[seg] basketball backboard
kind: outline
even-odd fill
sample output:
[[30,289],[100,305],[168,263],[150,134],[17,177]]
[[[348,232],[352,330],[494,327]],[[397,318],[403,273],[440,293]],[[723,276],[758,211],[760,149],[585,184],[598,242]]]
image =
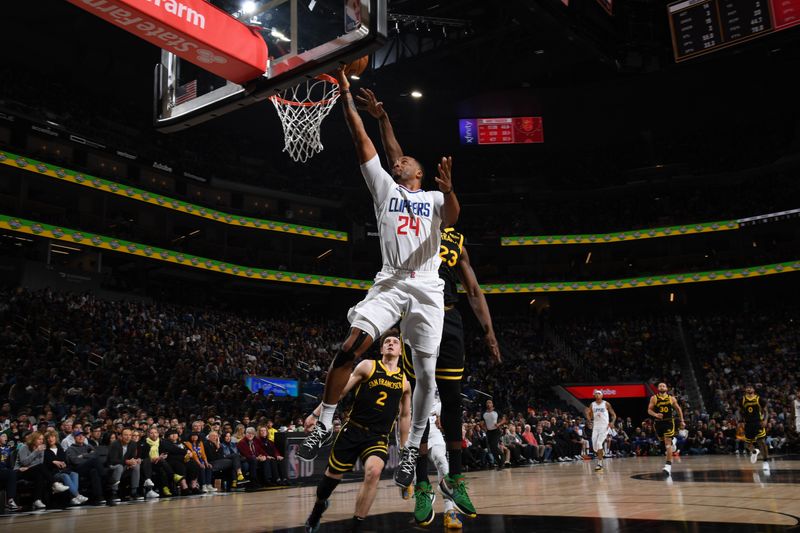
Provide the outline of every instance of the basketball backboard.
[[[258,102],[262,102],[282,89],[292,86],[309,77],[334,70],[338,64],[350,62],[374,51],[386,41],[387,31],[386,0],[214,0],[213,3],[241,22],[256,29],[266,43],[268,57],[264,75],[242,85],[221,78],[163,49],[161,61],[156,67],[154,120],[157,128],[165,132],[177,131]],[[207,61],[215,61],[216,57],[209,57]]]

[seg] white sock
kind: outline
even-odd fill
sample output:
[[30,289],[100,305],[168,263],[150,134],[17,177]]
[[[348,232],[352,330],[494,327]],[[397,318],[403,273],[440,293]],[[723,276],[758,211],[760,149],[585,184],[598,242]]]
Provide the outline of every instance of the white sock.
[[436,358],[433,354],[414,354],[412,358],[416,380],[416,384],[412,399],[412,425],[407,445],[419,448],[435,398],[435,380]]
[[319,420],[324,426],[327,431],[331,431],[333,424],[333,418],[336,410],[337,404],[327,404],[323,402],[322,404],[321,414]]

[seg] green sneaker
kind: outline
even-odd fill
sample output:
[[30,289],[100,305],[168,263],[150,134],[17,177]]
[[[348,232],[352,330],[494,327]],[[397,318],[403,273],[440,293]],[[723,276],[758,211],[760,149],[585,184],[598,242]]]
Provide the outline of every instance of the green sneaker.
[[422,526],[427,526],[433,521],[435,514],[433,506],[436,496],[429,482],[424,481],[416,485],[415,490],[415,497],[416,501],[415,506],[414,515],[417,525]]
[[439,487],[443,495],[447,498],[453,501],[459,512],[471,518],[475,518],[477,515],[475,508],[467,492],[467,485],[463,475],[458,475],[452,476],[448,474],[440,483]]

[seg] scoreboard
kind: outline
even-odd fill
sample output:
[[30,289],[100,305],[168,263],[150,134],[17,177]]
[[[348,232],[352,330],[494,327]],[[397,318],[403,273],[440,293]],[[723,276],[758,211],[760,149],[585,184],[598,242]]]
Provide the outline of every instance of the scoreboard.
[[667,5],[675,59],[678,62],[800,24],[800,0],[682,0]]
[[544,143],[542,117],[507,117],[505,118],[485,118],[459,119],[459,126],[461,143],[467,145],[527,144]]

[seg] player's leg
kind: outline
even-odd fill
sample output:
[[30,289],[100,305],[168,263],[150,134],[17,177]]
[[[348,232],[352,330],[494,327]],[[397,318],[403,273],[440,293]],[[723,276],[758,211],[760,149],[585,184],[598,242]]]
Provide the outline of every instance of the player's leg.
[[412,360],[417,383],[412,398],[412,422],[410,434],[394,476],[395,482],[402,487],[408,487],[413,481],[421,441],[427,425],[430,412],[434,402],[436,361],[442,332],[443,318],[443,299],[440,280],[436,278],[438,292],[425,293],[423,285],[417,285],[409,283],[404,285],[410,296],[408,307],[400,325],[404,338],[409,340],[412,350]]
[[664,442],[665,452],[665,464],[662,471],[668,476],[671,476],[672,456],[672,439],[674,435],[674,420],[672,421],[656,421],[654,425],[655,432],[658,439]]
[[597,471],[603,470],[604,466],[603,462],[604,456],[604,442],[606,433],[596,426],[592,430],[592,444],[596,457],[597,461],[595,469]]
[[306,533],[313,533],[319,530],[321,517],[329,505],[329,498],[335,489],[341,481],[343,474],[332,471],[330,467],[325,471],[322,479],[317,487],[316,496],[316,500],[311,512],[305,523],[305,529]]
[[310,461],[316,457],[320,448],[327,443],[331,436],[332,423],[338,400],[350,376],[355,359],[363,354],[380,335],[384,331],[392,326],[399,320],[405,295],[397,289],[395,282],[389,278],[375,282],[365,298],[349,311],[348,316],[351,326],[350,332],[335,355],[327,374],[320,417],[313,429],[301,445],[297,455],[300,459]]
[[[443,444],[437,444],[429,448],[429,457],[434,466],[436,467],[439,481],[440,491],[442,485],[449,474],[449,464],[448,455]],[[444,506],[444,511],[443,520],[445,529],[460,529],[464,526],[458,515],[458,511],[455,502],[442,490]]]
[[766,428],[760,427],[759,423],[759,430],[756,436],[756,443],[762,455],[763,467],[765,471],[769,471],[769,457],[768,448],[766,444]]
[[[437,362],[436,381],[441,403],[441,417],[442,431],[446,445],[448,457],[448,472],[438,486],[445,496],[445,503],[452,502],[460,512],[471,517],[476,517],[476,510],[467,492],[467,488],[462,471],[462,419],[461,384],[465,363],[465,352],[462,317],[457,309],[452,309],[445,312],[439,355]],[[446,505],[445,521],[448,521]]]
[[355,359],[363,354],[371,345],[378,333],[376,328],[364,320],[353,323],[359,325],[351,328],[348,335],[337,352],[329,368],[326,378],[320,416],[317,423],[301,445],[297,453],[299,458],[308,461],[315,459],[321,447],[328,443],[332,435],[333,420],[339,397],[347,382],[352,371]]
[[759,439],[762,429],[758,423],[746,423],[745,428],[745,438],[750,454],[750,462],[754,464],[756,463],[760,454],[763,453],[760,447]]
[[330,452],[328,466],[322,479],[317,488],[317,496],[314,507],[305,524],[305,533],[312,533],[318,531],[321,517],[329,505],[328,499],[341,480],[344,474],[351,471],[364,445],[363,433],[355,428],[349,428],[346,424],[337,435]]
[[355,532],[360,531],[361,526],[369,511],[374,501],[381,473],[383,470],[385,463],[383,458],[377,455],[370,455],[366,460],[364,464],[364,481],[357,495],[352,527],[351,531]]

